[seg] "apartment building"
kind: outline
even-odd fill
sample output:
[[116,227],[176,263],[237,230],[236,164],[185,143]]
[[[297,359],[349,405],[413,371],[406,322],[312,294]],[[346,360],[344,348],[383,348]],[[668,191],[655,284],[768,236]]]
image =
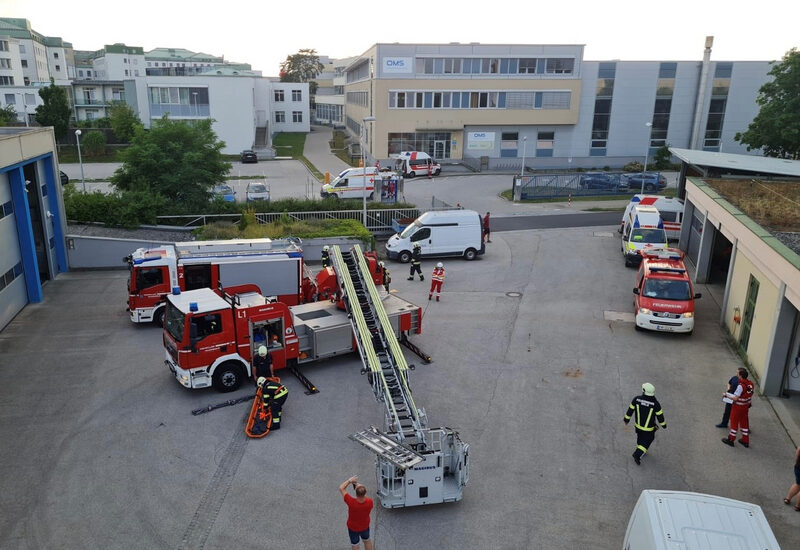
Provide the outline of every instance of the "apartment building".
[[314,121],[321,124],[328,124],[338,127],[344,125],[344,112],[345,96],[344,92],[345,82],[345,69],[352,63],[355,58],[331,59],[322,55],[319,60],[325,68],[314,80],[317,84],[317,89],[314,98],[315,106]]
[[710,42],[703,61],[584,61],[582,45],[494,45],[471,44],[376,44],[352,61],[345,69],[345,125],[353,136],[363,139],[372,158],[383,159],[402,150],[421,150],[441,159],[487,159],[489,164],[503,165],[525,159],[529,168],[552,168],[620,166],[632,160],[642,160],[664,145],[746,154],[746,149],[734,140],[735,132],[744,131],[759,109],[755,101],[760,87],[768,80],[769,62],[710,62]]

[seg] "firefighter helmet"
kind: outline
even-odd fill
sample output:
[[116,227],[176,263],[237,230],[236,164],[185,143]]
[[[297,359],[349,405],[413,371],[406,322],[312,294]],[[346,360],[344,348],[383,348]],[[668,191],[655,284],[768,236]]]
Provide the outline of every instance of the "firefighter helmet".
[[418,243],[414,243],[413,248],[421,248],[421,245]]
[[380,261],[378,265],[381,267],[384,267],[384,262],[382,261]]
[[443,268],[443,263],[439,262],[440,263],[437,263],[436,267],[439,268]]
[[642,386],[642,390],[645,396],[654,396],[655,394],[655,388],[653,384],[649,383],[644,383]]
[[323,247],[323,251],[329,251],[329,247],[330,246],[326,245]]
[[266,378],[262,376],[263,377],[259,377],[257,381],[257,386],[262,389],[267,380]]
[[267,349],[266,346],[262,345],[260,345],[257,351],[259,356],[264,357],[266,357],[267,353]]

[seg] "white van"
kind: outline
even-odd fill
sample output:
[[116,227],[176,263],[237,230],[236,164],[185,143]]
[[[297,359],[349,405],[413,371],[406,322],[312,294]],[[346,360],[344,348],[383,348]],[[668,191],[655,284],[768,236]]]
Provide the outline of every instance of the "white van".
[[438,176],[441,171],[441,166],[431,157],[427,153],[415,151],[405,151],[390,157],[394,160],[392,169],[405,177],[412,178],[416,176],[427,176],[430,170],[433,175]]
[[379,169],[373,166],[364,168],[349,168],[344,170],[332,181],[328,184],[324,184],[321,189],[321,197],[326,198],[330,196],[346,199],[361,199],[365,194],[364,188],[366,185],[366,197],[371,200],[374,195],[375,186],[374,183],[375,179],[380,178]]
[[630,517],[622,547],[623,550],[728,550],[732,549],[751,550],[779,550],[779,545],[761,509],[758,505],[712,495],[678,491],[643,490]]
[[403,229],[403,231],[390,237],[386,245],[388,257],[405,263],[410,262],[413,244],[420,243],[422,257],[445,256],[462,256],[467,260],[474,260],[476,256],[485,252],[482,234],[482,221],[479,214],[475,211],[459,209],[460,210],[427,211]]
[[657,209],[651,206],[645,206],[635,205],[630,211],[624,222],[624,228],[621,246],[626,266],[638,265],[643,257],[638,252],[647,246],[651,247],[668,248],[667,239],[662,220]]
[[620,227],[617,231],[621,233],[625,230],[625,222],[629,213],[634,206],[653,206],[658,210],[663,222],[665,230],[668,240],[678,240],[680,237],[681,225],[683,217],[684,208],[684,204],[683,200],[675,198],[669,198],[664,196],[636,194],[632,197],[631,201],[627,206],[622,218]]

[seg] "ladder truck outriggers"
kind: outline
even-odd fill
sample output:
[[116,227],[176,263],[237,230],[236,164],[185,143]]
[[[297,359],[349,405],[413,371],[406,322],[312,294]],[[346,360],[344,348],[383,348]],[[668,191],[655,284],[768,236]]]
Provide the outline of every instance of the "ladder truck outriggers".
[[[165,350],[165,364],[183,386],[192,389],[212,386],[223,392],[235,391],[248,378],[253,377],[252,360],[259,346],[266,345],[272,358],[275,372],[286,367],[311,391],[310,383],[295,369],[299,365],[355,351],[356,345],[348,315],[343,304],[334,269],[327,266],[316,277],[315,285],[320,301],[290,306],[283,302],[272,301],[260,293],[243,286],[230,293],[203,288],[182,292],[177,288],[166,299],[163,339]],[[421,333],[421,308],[391,293],[384,300],[392,328],[398,334]],[[377,258],[373,255],[365,273],[367,278],[377,277]]]
[[194,241],[166,244],[153,248],[139,248],[123,259],[129,264],[130,276],[128,283],[128,309],[132,323],[152,322],[162,326],[167,296],[176,287],[183,291],[201,288],[228,288],[246,284],[253,285],[261,292],[289,305],[294,305],[311,300],[315,290],[311,273],[305,265],[299,239],[274,239],[262,238],[207,241]]
[[376,454],[377,493],[384,508],[394,508],[459,501],[469,478],[469,445],[463,442],[456,431],[446,427],[430,428],[425,410],[416,406],[408,382],[409,369],[398,341],[393,321],[370,276],[365,258],[357,244],[348,252],[342,252],[338,246],[332,247],[332,260],[363,364],[362,373],[367,375],[377,401],[384,404],[385,421],[383,431],[373,426],[349,437]]

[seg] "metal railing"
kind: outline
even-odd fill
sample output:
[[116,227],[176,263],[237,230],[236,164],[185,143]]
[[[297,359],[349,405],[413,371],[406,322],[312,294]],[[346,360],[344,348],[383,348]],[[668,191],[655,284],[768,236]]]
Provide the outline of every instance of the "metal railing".
[[[342,210],[335,211],[292,212],[286,213],[255,213],[256,220],[261,224],[266,224],[274,222],[280,219],[285,215],[294,221],[337,219],[349,219],[362,221],[362,210]],[[415,208],[405,209],[381,209],[367,210],[367,230],[376,235],[392,234],[396,231],[392,227],[392,219],[417,218],[420,214],[419,210]],[[226,221],[232,223],[237,223],[242,215],[238,214],[186,215],[164,216],[158,216],[157,220],[160,225],[174,225],[184,227],[200,227],[218,221]],[[440,201],[441,206],[447,204]]]
[[612,196],[629,197],[633,194],[638,193],[644,188],[645,192],[653,193],[662,190],[665,184],[656,183],[661,177],[660,173],[650,171],[643,185],[641,172],[618,173],[606,172],[585,172],[583,173],[555,173],[513,177],[513,200],[520,200],[546,198],[589,196]]

